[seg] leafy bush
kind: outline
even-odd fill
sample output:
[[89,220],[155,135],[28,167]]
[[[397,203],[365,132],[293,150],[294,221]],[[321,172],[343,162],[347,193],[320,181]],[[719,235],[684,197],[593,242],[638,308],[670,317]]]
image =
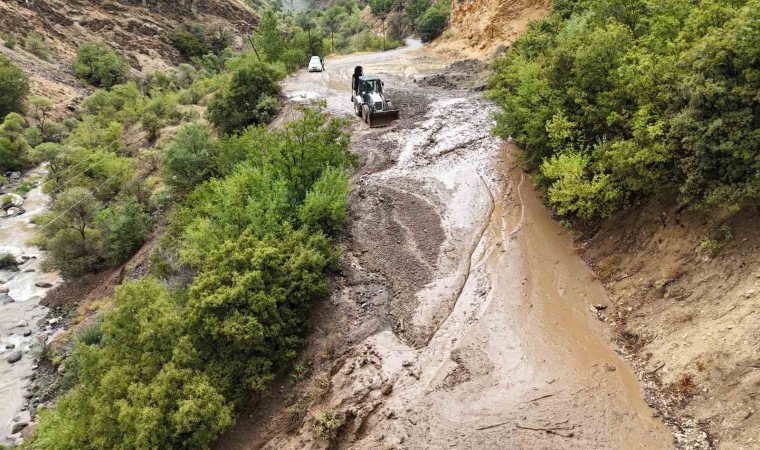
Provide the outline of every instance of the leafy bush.
[[176,93],[169,91],[165,92],[157,91],[153,91],[142,112],[142,123],[143,127],[148,133],[149,139],[154,140],[158,137],[159,131],[166,126],[177,124],[181,118],[181,113],[179,110],[179,99]]
[[14,49],[17,43],[17,39],[11,34],[3,32],[0,32],[0,38],[3,39],[5,48]]
[[[343,173],[354,164],[342,121],[330,120],[322,113],[306,110],[304,118],[277,131],[250,127],[243,135],[226,138],[228,176],[199,184],[173,215],[169,232],[152,261],[181,258],[195,276],[183,284],[148,277],[117,288],[113,310],[103,317],[102,335],[76,341],[62,384],[68,389],[52,411],[43,411],[31,448],[49,449],[88,448],[208,448],[211,442],[233,423],[233,410],[248,393],[262,393],[278,369],[290,363],[299,347],[310,305],[329,291],[325,273],[335,266],[337,251],[320,226],[324,215],[341,218],[336,206],[346,201],[334,197],[347,192],[347,177]],[[328,204],[327,208],[312,207],[304,217],[317,217],[315,225],[301,224],[299,218],[312,191],[332,200],[312,201],[316,206]],[[206,130],[199,126],[186,129],[187,133]],[[331,189],[328,179],[340,184]]]
[[25,167],[29,162],[29,153],[31,148],[24,134],[24,121],[23,117],[16,113],[8,114],[0,127],[0,170],[4,171],[17,169]]
[[280,89],[278,82],[284,74],[272,66],[251,60],[241,62],[240,66],[232,72],[232,77],[228,84],[220,91],[214,95],[209,104],[207,118],[224,134],[228,134],[238,132],[251,125],[267,123],[273,119],[279,106],[276,97]]
[[330,409],[326,409],[315,416],[314,420],[314,429],[317,436],[328,441],[332,441],[336,438],[339,431],[345,423],[345,416],[336,410]]
[[164,150],[163,163],[163,172],[166,184],[181,193],[186,193],[196,185],[214,174],[214,166],[213,161],[216,155],[217,145],[206,125],[198,123],[184,125]]
[[94,228],[94,218],[101,205],[100,201],[93,196],[89,190],[82,187],[72,187],[61,192],[52,204],[50,211],[35,218],[35,223],[41,228],[41,234],[36,237],[36,243],[48,251],[48,256],[55,267],[61,270],[62,274],[67,277],[75,277],[83,275],[96,269],[100,263],[100,232]]
[[172,42],[174,46],[182,56],[189,59],[206,55],[210,50],[202,34],[200,36],[188,30],[180,30],[174,34]]
[[594,0],[586,2],[558,2],[550,18],[531,24],[528,30],[495,65],[491,95],[505,110],[497,119],[496,132],[503,137],[513,136],[526,153],[528,162],[541,169],[539,180],[559,212],[585,218],[605,216],[634,198],[656,194],[676,194],[682,206],[736,210],[760,199],[760,135],[756,131],[760,109],[752,93],[760,90],[760,73],[756,64],[760,38],[760,2],[756,1],[684,3],[676,0],[657,2],[610,0]]
[[118,55],[106,45],[98,43],[89,43],[81,46],[78,51],[74,69],[77,76],[97,86],[108,89],[117,84],[125,81],[129,71],[129,65],[126,60]]
[[100,230],[103,248],[103,254],[111,266],[117,266],[131,257],[143,244],[150,230],[150,217],[144,212],[142,207],[135,197],[128,198],[98,212],[95,218],[95,225]]
[[26,50],[41,59],[46,60],[49,58],[50,51],[47,45],[44,41],[44,37],[35,33],[33,33],[26,36],[24,40],[24,46]]
[[430,42],[442,34],[448,24],[450,12],[450,3],[446,1],[441,1],[426,9],[424,13],[418,18],[416,23],[419,35],[420,35],[422,42]]
[[4,56],[0,54],[0,119],[2,119],[11,112],[23,112],[23,103],[29,91],[29,86],[28,79],[20,68],[19,68]]

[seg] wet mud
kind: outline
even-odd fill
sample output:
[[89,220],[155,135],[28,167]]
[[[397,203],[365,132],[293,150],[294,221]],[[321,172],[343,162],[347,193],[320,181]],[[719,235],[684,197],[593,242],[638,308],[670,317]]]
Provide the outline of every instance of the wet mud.
[[[335,281],[335,294],[314,315],[315,326],[302,360],[312,368],[311,376],[301,381],[280,380],[271,397],[249,409],[236,427],[216,445],[218,449],[387,448],[514,448],[671,449],[672,434],[643,400],[639,383],[588,307],[607,303],[606,292],[574,251],[571,236],[550,217],[538,194],[511,161],[516,151],[491,135],[496,108],[474,91],[419,86],[414,79],[445,69],[447,62],[432,59],[414,45],[411,49],[328,60],[326,74],[300,73],[286,82],[284,90],[294,103],[323,98],[332,114],[350,117],[349,82],[353,66],[361,62],[366,72],[383,76],[389,95],[405,100],[400,121],[388,128],[370,130],[357,119],[352,123],[353,147],[362,164],[353,181],[341,274]],[[314,432],[319,413],[332,409],[343,419],[336,439],[330,443]],[[342,350],[329,354],[323,351],[326,341]]]

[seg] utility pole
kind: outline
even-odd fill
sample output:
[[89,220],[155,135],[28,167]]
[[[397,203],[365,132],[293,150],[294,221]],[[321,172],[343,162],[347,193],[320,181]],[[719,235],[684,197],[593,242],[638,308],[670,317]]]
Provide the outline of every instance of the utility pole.
[[386,49],[386,39],[385,26],[385,22],[387,15],[385,14],[380,15],[382,31],[383,39],[383,51],[387,50]]

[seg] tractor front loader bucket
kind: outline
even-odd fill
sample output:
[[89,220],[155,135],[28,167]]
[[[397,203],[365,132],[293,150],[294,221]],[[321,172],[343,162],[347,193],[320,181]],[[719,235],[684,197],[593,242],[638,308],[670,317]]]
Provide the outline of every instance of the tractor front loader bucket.
[[394,121],[399,119],[399,110],[388,110],[390,111],[376,112],[370,113],[368,124],[372,128],[385,127],[390,125]]

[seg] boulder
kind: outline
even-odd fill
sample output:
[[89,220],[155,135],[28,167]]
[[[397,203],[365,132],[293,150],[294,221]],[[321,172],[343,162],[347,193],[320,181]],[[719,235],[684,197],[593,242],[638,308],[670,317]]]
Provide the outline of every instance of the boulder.
[[13,364],[21,360],[23,354],[19,351],[14,351],[7,356],[6,359],[8,363]]
[[11,434],[16,434],[20,432],[30,424],[27,422],[19,422],[14,424],[13,423]]
[[19,195],[14,193],[8,193],[3,195],[3,199],[2,203],[3,209],[7,209],[13,207],[18,208],[22,206],[24,202],[24,198]]

